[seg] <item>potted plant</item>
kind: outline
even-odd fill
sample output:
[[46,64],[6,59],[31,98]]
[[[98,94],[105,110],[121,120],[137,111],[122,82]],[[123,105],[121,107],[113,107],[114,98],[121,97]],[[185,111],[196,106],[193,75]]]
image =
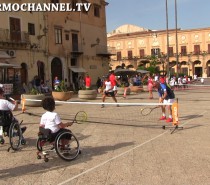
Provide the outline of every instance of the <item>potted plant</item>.
[[96,99],[97,95],[97,90],[95,89],[88,88],[84,87],[84,88],[78,91],[78,97],[81,99],[87,99],[91,100]]
[[66,86],[64,81],[62,80],[58,86],[57,86],[56,90],[52,91],[52,95],[55,100],[63,101],[67,101],[68,100],[72,97],[73,93],[73,91],[68,91],[68,90]]
[[[41,93],[39,93],[39,91],[37,89],[33,88],[31,88],[28,93],[22,94],[21,97],[21,101],[22,99],[21,103],[24,99],[25,106],[28,106],[37,107],[41,106],[41,102],[45,97],[45,95]],[[30,100],[35,100],[35,101],[29,101]],[[36,101],[37,100],[39,100],[41,101]]]

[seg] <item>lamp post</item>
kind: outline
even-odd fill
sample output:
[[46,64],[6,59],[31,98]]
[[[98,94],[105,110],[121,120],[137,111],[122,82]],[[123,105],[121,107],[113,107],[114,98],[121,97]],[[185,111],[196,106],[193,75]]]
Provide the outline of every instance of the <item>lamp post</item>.
[[168,22],[168,0],[166,0],[165,4],[166,2],[166,28],[167,42],[167,49],[166,52],[167,50],[166,59],[167,73],[168,76],[169,74],[169,37]]
[[178,79],[178,65],[179,61],[178,46],[178,39],[177,24],[177,0],[175,0],[175,23],[176,37],[176,68],[177,74],[176,75]]

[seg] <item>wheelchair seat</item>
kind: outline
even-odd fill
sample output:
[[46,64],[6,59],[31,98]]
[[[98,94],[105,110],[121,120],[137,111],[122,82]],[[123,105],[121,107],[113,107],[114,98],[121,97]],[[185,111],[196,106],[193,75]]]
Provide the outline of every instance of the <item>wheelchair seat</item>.
[[51,130],[50,129],[46,129],[42,127],[39,127],[39,129],[38,138],[42,140],[49,141],[49,143],[52,139],[51,134]]

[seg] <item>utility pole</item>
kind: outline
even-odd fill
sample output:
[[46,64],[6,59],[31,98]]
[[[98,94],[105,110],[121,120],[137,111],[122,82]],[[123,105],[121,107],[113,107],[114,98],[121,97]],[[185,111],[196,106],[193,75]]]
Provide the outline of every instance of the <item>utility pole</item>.
[[176,76],[178,79],[178,70],[179,60],[178,45],[178,37],[177,22],[177,0],[175,0],[175,23],[176,37]]
[[168,22],[168,0],[166,0],[166,28],[167,42],[167,48],[166,52],[167,50],[166,57],[166,65],[167,67],[166,66],[167,72],[167,76],[169,76],[170,75],[169,70],[169,37]]

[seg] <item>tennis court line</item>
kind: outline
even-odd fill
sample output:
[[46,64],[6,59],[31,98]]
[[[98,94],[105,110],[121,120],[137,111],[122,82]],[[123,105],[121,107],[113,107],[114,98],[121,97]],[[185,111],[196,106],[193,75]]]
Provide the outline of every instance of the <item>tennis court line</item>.
[[[94,170],[114,160],[122,156],[123,156],[128,153],[149,143],[154,140],[159,138],[160,137],[164,135],[168,132],[170,132],[170,130],[168,130],[156,136],[151,139],[132,148],[114,157],[95,166],[81,173],[58,184],[59,185],[63,185],[77,178]],[[183,126],[187,124],[191,121],[197,118],[192,118],[194,119],[191,119],[180,125],[181,126]],[[202,112],[204,113],[198,114],[200,115],[204,115],[207,111]]]

